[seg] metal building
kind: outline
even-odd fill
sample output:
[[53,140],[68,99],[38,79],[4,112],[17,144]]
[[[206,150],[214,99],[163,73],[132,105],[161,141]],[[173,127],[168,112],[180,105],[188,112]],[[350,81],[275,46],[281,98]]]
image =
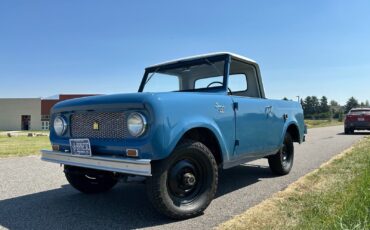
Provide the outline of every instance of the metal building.
[[0,98],[0,130],[41,130],[41,98]]
[[0,131],[7,131],[30,130],[48,130],[50,125],[50,110],[52,106],[59,102],[64,100],[95,95],[96,94],[62,94],[53,99],[29,98],[0,98]]

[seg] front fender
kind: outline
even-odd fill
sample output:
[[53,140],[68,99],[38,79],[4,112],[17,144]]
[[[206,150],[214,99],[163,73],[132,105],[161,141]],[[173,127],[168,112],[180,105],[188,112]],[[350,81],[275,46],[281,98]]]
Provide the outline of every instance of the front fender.
[[164,157],[169,156],[173,151],[180,140],[186,132],[192,129],[197,128],[205,128],[211,131],[216,137],[221,149],[223,159],[228,158],[227,156],[230,156],[230,150],[225,142],[225,138],[216,122],[208,118],[200,116],[197,116],[190,119],[184,120],[178,123],[172,127],[168,122],[166,125],[167,132],[163,132],[169,134],[164,137]]

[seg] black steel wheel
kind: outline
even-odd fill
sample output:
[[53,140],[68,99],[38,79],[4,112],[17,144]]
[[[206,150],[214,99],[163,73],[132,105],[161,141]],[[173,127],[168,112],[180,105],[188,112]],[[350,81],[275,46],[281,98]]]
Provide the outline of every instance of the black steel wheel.
[[112,172],[96,170],[78,167],[65,165],[64,170],[66,178],[71,185],[73,187],[81,192],[88,194],[91,194],[105,192],[109,190],[117,184],[118,180],[114,176]]
[[149,177],[146,182],[148,196],[154,207],[161,213],[168,217],[176,219],[184,219],[196,216],[202,213],[208,206],[216,193],[218,180],[218,168],[214,157],[210,151],[206,146],[199,142],[188,140],[178,146],[171,155],[170,157],[152,164],[152,177]]
[[283,145],[279,151],[274,155],[269,157],[268,160],[269,165],[271,170],[276,174],[281,175],[285,175],[289,173],[293,165],[294,155],[294,148],[293,141],[290,134],[286,133],[284,140]]
[[204,186],[205,177],[207,173],[205,169],[201,167],[200,163],[188,156],[184,156],[184,158],[177,161],[174,166],[170,168],[168,175],[168,179],[167,188],[171,197],[173,198],[176,203],[187,204],[191,203],[198,196],[200,191],[202,191],[202,186]]

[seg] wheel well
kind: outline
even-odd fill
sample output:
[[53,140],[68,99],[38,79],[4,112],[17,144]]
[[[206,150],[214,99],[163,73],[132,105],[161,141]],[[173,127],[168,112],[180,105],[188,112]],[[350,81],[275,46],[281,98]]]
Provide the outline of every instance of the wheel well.
[[298,128],[295,124],[292,124],[288,127],[287,131],[291,136],[293,140],[293,142],[300,142],[300,136]]
[[179,142],[180,144],[184,139],[189,139],[200,142],[207,146],[210,150],[215,158],[216,161],[219,166],[222,162],[222,152],[218,141],[216,137],[213,132],[206,128],[194,128],[192,129],[187,131],[182,137]]

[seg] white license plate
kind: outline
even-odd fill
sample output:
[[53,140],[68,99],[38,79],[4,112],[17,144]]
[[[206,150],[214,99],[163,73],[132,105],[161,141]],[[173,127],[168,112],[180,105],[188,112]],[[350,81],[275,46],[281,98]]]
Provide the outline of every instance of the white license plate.
[[89,139],[71,139],[69,140],[70,144],[71,152],[72,155],[87,156],[91,156],[91,147]]
[[362,118],[358,118],[358,121],[364,121],[366,119]]

